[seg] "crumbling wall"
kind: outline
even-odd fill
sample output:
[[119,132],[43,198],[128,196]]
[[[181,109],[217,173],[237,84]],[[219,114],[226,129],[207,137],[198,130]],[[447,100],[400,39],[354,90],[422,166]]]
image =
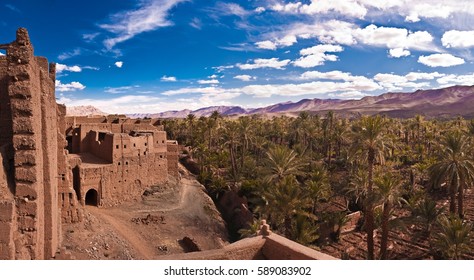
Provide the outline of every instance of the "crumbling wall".
[[13,259],[15,255],[13,239],[16,228],[16,219],[15,202],[12,190],[11,176],[9,176],[10,170],[9,162],[12,156],[6,151],[9,150],[8,145],[0,146],[0,260]]
[[4,209],[5,213],[11,213],[11,215],[1,217],[2,221],[11,220],[15,227],[12,234],[13,246],[8,244],[10,253],[14,247],[15,255],[8,258],[25,259],[40,259],[49,258],[54,255],[59,244],[60,227],[57,203],[57,141],[56,108],[54,92],[54,76],[50,73],[47,59],[33,56],[33,50],[26,29],[20,28],[17,32],[16,40],[8,45],[6,59],[8,67],[6,73],[4,69],[5,62],[1,61],[0,97],[2,101],[1,116],[2,129],[6,129],[5,135],[2,140],[13,155],[12,161],[7,164],[11,167],[10,173],[14,184],[10,189],[14,194],[15,207]]
[[73,188],[72,179],[72,170],[67,159],[67,150],[65,149],[68,144],[65,137],[64,132],[66,128],[66,121],[65,117],[66,113],[66,107],[62,104],[57,106],[58,142],[58,178],[58,206],[61,211],[61,223],[73,223],[82,221],[82,211],[78,202],[77,197]]
[[169,141],[168,139],[167,144],[167,155],[168,173],[172,176],[176,178],[178,178],[178,167],[179,147],[177,141]]

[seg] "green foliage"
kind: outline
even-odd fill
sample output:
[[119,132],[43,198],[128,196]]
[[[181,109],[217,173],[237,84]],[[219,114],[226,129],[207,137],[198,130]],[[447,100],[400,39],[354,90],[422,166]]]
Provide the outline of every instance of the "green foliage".
[[472,227],[472,224],[466,222],[456,216],[450,215],[452,216],[441,216],[438,221],[440,229],[439,233],[435,234],[435,241],[434,239],[435,248],[440,251],[442,256],[446,259],[452,259],[457,260],[462,259],[462,255],[470,250],[469,246]]
[[[318,227],[328,216],[319,211],[340,204],[342,195],[351,210],[362,210],[372,228],[382,227],[384,223],[386,231],[402,224],[399,217],[401,207],[407,207],[411,214],[411,222],[422,225],[425,232],[436,234],[440,225],[437,221],[444,210],[428,197],[428,191],[437,192],[444,187],[449,191],[451,204],[458,204],[458,213],[462,214],[463,191],[474,184],[474,120],[468,121],[461,119],[451,121],[429,120],[419,116],[409,119],[393,119],[382,116],[366,116],[350,119],[341,118],[332,112],[319,116],[307,111],[294,118],[283,116],[268,118],[258,116],[224,117],[215,111],[211,117],[198,117],[189,114],[185,119],[163,120],[168,136],[172,139],[178,139],[180,144],[189,145],[190,156],[199,166],[199,179],[214,198],[226,191],[234,191],[248,199],[250,210],[258,217],[266,217],[274,230],[302,243],[311,244],[318,233]],[[333,214],[334,233],[344,215],[334,210]],[[398,203],[401,195],[405,200],[403,205]]]

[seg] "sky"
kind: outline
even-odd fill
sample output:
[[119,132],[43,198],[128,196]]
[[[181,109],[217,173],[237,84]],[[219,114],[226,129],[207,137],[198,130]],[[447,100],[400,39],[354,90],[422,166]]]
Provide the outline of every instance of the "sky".
[[411,92],[415,90],[474,84],[474,5],[472,0],[263,0],[246,1],[164,0],[69,0],[0,0],[0,44],[14,41],[16,28],[27,27],[36,54],[57,63],[56,95],[58,102],[69,106],[92,105],[108,113],[151,113],[222,105],[252,108],[307,98],[357,99],[389,92]]

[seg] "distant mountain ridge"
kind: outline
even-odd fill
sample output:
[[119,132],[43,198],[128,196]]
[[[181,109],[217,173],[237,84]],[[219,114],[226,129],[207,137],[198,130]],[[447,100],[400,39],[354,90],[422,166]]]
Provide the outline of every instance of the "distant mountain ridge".
[[66,107],[66,115],[69,116],[79,116],[98,115],[108,115],[108,113],[106,113],[91,105],[86,105],[88,106],[76,106]]
[[367,96],[359,100],[321,99],[304,99],[297,102],[288,102],[280,103],[260,108],[248,109],[237,106],[215,106],[203,108],[196,110],[167,111],[162,113],[146,114],[127,114],[127,116],[134,118],[142,118],[146,117],[155,118],[185,118],[188,114],[193,114],[197,117],[205,116],[209,116],[215,111],[225,116],[233,116],[258,114],[261,115],[291,115],[295,116],[304,111],[321,114],[331,111],[344,116],[357,116],[363,114],[373,115],[382,113],[392,117],[407,118],[412,117],[418,114],[430,117],[448,117],[461,116],[469,118],[474,117],[474,86],[454,86],[445,88],[428,90],[418,90],[412,93],[394,92],[385,93],[378,96]]

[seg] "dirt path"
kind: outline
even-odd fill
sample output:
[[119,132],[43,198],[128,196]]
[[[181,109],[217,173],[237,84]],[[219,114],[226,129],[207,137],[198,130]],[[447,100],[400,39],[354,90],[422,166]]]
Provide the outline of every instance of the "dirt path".
[[134,230],[130,228],[130,226],[124,223],[120,220],[110,215],[107,210],[98,208],[93,206],[87,206],[86,209],[90,213],[94,215],[99,219],[106,222],[112,226],[115,230],[123,239],[127,241],[137,254],[137,258],[143,259],[145,260],[154,258],[156,254],[153,251],[148,244],[145,243],[143,239],[138,236]]

